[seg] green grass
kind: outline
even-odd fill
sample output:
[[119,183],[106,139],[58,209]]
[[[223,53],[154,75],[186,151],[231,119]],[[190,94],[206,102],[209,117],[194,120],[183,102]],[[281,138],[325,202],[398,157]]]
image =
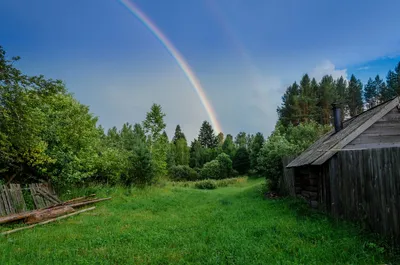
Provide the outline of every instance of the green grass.
[[[188,187],[180,187],[169,184],[163,187],[153,187],[142,190],[117,188],[103,188],[95,191],[101,196],[111,195],[113,200],[98,204],[97,209],[59,222],[16,233],[7,237],[0,237],[0,264],[190,264],[378,264],[386,263],[395,258],[364,235],[354,226],[343,222],[335,223],[323,215],[310,212],[300,202],[287,199],[266,200],[261,197],[263,179],[249,179],[229,186],[212,190],[201,190]],[[74,190],[68,195],[71,197],[82,194],[83,190]],[[84,191],[91,194],[95,189]]]

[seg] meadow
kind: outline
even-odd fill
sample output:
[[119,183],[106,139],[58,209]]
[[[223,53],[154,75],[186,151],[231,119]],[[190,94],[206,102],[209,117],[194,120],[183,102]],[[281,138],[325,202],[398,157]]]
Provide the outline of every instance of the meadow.
[[[291,199],[265,199],[263,196],[265,180],[241,178],[241,181],[211,190],[196,189],[190,185],[179,185],[171,183],[140,189],[135,188],[129,189],[120,187],[106,188],[75,189],[66,194],[69,197],[96,192],[100,196],[113,196],[112,200],[98,204],[95,210],[51,224],[20,232],[4,237],[0,237],[0,264],[244,264],[382,264],[391,262],[395,264],[400,261],[374,237],[364,234],[358,226],[340,221],[334,221],[322,214],[310,210],[302,202]],[[11,227],[1,227],[1,232]]]

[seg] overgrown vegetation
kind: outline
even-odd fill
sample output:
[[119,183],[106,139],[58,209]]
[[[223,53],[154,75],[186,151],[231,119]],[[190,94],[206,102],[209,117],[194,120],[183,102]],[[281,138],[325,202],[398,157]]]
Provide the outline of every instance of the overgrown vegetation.
[[149,187],[143,189],[100,186],[82,190],[76,189],[72,191],[69,198],[80,196],[89,193],[97,193],[100,197],[113,196],[112,200],[98,205],[96,210],[52,224],[20,232],[8,237],[0,237],[0,264],[242,264],[399,264],[398,258],[376,238],[364,235],[356,226],[342,222],[333,222],[323,215],[311,211],[301,202],[286,199],[264,200],[261,195],[263,179],[249,179],[248,181],[213,190],[201,190],[167,185],[163,188]]

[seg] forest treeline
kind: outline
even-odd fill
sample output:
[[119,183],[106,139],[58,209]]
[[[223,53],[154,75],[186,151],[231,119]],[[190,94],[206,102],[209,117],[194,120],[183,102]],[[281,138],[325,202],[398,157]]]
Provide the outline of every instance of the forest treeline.
[[56,185],[65,187],[82,183],[98,183],[134,185],[152,184],[162,179],[181,180],[220,179],[247,174],[264,176],[270,179],[270,189],[277,189],[282,171],[281,158],[286,155],[299,153],[304,150],[319,137],[331,129],[331,104],[335,102],[342,105],[343,117],[351,117],[396,95],[399,91],[400,77],[400,64],[393,71],[389,71],[386,82],[382,81],[379,76],[369,80],[365,86],[353,75],[348,82],[343,77],[335,80],[330,76],[326,76],[319,82],[304,75],[299,84],[295,83],[288,87],[282,99],[282,104],[278,109],[279,118],[274,131],[266,140],[262,133],[250,134],[241,132],[234,136],[215,133],[210,123],[205,120],[200,127],[198,137],[192,140],[187,139],[182,128],[177,124],[174,134],[170,137],[166,134],[165,113],[160,105],[154,103],[147,113],[144,121],[131,124],[126,122],[118,130],[116,126],[106,131],[97,124],[97,118],[69,92],[62,81],[49,79],[42,76],[28,76],[14,66],[19,57],[9,58],[0,46],[0,183],[16,182],[23,183],[42,181],[50,181]]

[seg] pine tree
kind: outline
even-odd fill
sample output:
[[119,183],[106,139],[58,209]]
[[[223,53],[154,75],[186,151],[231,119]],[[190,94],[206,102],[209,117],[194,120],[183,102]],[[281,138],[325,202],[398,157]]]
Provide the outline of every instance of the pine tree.
[[386,80],[387,88],[384,94],[385,101],[393,98],[397,95],[398,85],[399,87],[398,75],[394,72],[390,70],[387,75]]
[[335,96],[335,84],[333,78],[329,75],[325,75],[321,80],[320,85],[319,83],[318,98],[318,104],[320,111],[320,115],[319,122],[324,125],[327,125],[331,123],[331,110],[332,106],[331,106],[334,100]]
[[349,113],[351,117],[353,117],[359,114],[363,111],[362,88],[362,84],[360,80],[356,79],[357,78],[353,75],[352,75],[349,82],[348,91],[348,101]]
[[234,157],[233,162],[233,168],[239,172],[239,174],[246,174],[250,168],[250,161],[249,154],[246,148],[242,147],[238,149]]
[[347,85],[347,81],[342,76],[336,80],[335,85],[336,94],[335,101],[334,103],[338,103],[341,108],[341,117],[342,121],[346,118],[348,110],[347,109],[346,100],[347,102],[347,89],[348,91]]
[[297,125],[299,122],[299,108],[298,103],[299,91],[299,87],[296,82],[294,84],[288,87],[283,97],[282,98],[282,104],[277,110],[279,118],[285,126],[291,123]]
[[364,99],[366,103],[367,108],[369,109],[375,106],[376,106],[378,99],[378,95],[379,91],[377,90],[377,86],[375,82],[371,79],[373,78],[369,78],[367,83],[364,88]]
[[385,82],[381,79],[379,75],[378,74],[375,78],[374,83],[378,92],[378,97],[379,103],[382,103],[392,98],[392,94]]
[[299,113],[302,123],[303,121],[307,121],[309,120],[311,115],[313,102],[312,97],[311,81],[308,75],[309,74],[304,74],[300,82],[300,95],[298,101],[299,109]]
[[250,159],[251,169],[256,169],[258,164],[257,161],[259,154],[260,151],[265,141],[264,137],[262,133],[258,132],[255,136],[251,144],[250,151]]
[[177,125],[176,127],[174,136],[172,141],[174,142],[172,143],[176,143],[178,141],[176,140],[182,139],[182,138],[186,140],[186,138],[184,134],[181,129],[180,125]]
[[148,112],[147,112],[145,121],[143,123],[143,127],[148,137],[153,144],[160,136],[162,131],[165,129],[166,125],[164,121],[164,116],[165,118],[166,114],[162,112],[162,108],[161,106],[157,104],[153,104],[150,111]]
[[205,121],[204,121],[200,129],[200,133],[199,134],[198,139],[201,145],[205,148],[213,148],[217,147],[218,143],[218,140],[214,133],[214,131],[212,127],[209,122]]

